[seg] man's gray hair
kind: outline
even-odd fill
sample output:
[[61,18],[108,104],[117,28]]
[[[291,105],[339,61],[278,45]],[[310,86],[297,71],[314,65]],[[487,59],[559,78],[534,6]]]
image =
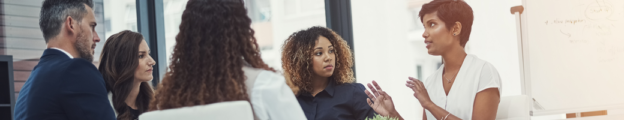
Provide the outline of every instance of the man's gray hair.
[[87,12],[84,5],[86,5],[93,9],[93,0],[44,0],[40,13],[39,25],[42,32],[43,32],[44,37],[46,44],[51,38],[55,37],[60,33],[61,27],[64,23],[65,19],[70,16],[77,21],[80,22],[84,16]]

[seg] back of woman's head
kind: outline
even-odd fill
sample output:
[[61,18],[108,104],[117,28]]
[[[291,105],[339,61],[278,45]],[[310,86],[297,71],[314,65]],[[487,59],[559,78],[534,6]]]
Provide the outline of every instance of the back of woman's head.
[[[107,40],[102,50],[100,58],[100,63],[98,68],[106,83],[107,90],[113,94],[112,102],[115,110],[119,113],[118,119],[131,119],[132,113],[130,113],[129,109],[125,102],[126,98],[133,87],[135,79],[135,72],[139,64],[139,46],[143,40],[143,36],[139,33],[126,30],[110,36]],[[135,102],[137,109],[140,113],[147,111],[149,103],[153,95],[153,90],[148,83],[142,82],[140,86],[140,91]]]
[[248,16],[242,0],[189,0],[182,15],[182,20],[179,27],[180,31],[176,38],[176,44],[174,48],[169,69],[157,90],[155,98],[150,105],[150,109],[154,110],[161,109],[168,109],[189,106],[208,104],[217,102],[239,100],[249,100],[246,90],[245,77],[241,67],[247,62],[251,67],[272,70],[262,61],[256,40],[253,36],[254,32],[251,28],[251,20]]
[[312,92],[312,78],[314,73],[312,69],[312,55],[314,51],[314,47],[320,36],[327,38],[334,47],[336,60],[335,59],[336,64],[335,69],[330,79],[337,84],[350,83],[354,81],[352,68],[353,62],[351,51],[345,40],[342,39],[340,35],[328,28],[316,26],[307,29],[298,31],[292,34],[284,43],[282,50],[282,66],[284,70],[285,77],[291,88],[295,94],[299,94],[300,91],[305,92]]

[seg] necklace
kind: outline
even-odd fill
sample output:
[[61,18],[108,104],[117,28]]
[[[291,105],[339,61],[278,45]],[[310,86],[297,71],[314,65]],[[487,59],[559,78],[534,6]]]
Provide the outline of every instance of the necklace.
[[[448,77],[444,76],[444,75],[442,76],[447,78],[445,78],[447,81],[447,83],[451,83],[451,81]],[[452,77],[456,77],[456,75],[457,75],[459,71],[457,71],[455,75]]]

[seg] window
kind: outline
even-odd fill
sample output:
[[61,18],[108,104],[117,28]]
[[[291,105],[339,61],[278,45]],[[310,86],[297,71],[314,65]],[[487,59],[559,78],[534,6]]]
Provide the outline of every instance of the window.
[[[104,0],[105,13],[104,11],[104,13],[105,21],[110,24],[105,25],[111,29],[107,29],[105,34],[103,35],[107,38],[112,35],[122,31],[125,30],[130,30],[136,32],[138,32],[137,24],[137,20],[136,1],[130,0]],[[103,38],[101,42],[101,44],[105,42]]]
[[[245,0],[245,5],[248,11],[248,15],[252,20],[252,24],[251,26],[254,30],[257,41],[261,50],[262,57],[265,63],[277,70],[281,70],[281,47],[285,39],[291,34],[299,30],[308,28],[314,26],[325,26],[325,15],[324,0]],[[167,67],[170,62],[171,53],[175,44],[175,37],[179,31],[179,25],[181,22],[181,16],[187,2],[187,0],[164,0],[165,27],[167,54]]]

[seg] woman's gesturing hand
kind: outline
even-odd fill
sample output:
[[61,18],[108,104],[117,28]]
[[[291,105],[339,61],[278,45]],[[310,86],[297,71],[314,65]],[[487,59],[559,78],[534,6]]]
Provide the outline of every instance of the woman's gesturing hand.
[[374,111],[383,116],[389,116],[394,118],[398,118],[402,120],[402,118],[398,113],[394,107],[394,104],[391,97],[384,91],[381,88],[377,83],[376,81],[372,81],[373,85],[372,86],[369,82],[367,85],[371,92],[367,90],[365,90],[365,92],[368,96],[367,101],[370,107],[372,107]]
[[423,108],[427,108],[429,105],[433,105],[433,103],[430,98],[426,89],[421,81],[415,78],[411,77],[407,78],[409,79],[406,84],[407,87],[412,89],[414,92],[414,97],[416,97],[422,106]]

